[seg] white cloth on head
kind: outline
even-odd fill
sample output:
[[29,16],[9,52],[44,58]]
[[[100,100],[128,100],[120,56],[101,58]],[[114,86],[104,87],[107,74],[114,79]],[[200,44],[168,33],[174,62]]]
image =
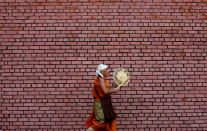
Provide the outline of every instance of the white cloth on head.
[[104,64],[99,64],[97,68],[96,73],[97,77],[99,74],[102,78],[103,76],[100,71],[105,69],[109,67],[108,66]]

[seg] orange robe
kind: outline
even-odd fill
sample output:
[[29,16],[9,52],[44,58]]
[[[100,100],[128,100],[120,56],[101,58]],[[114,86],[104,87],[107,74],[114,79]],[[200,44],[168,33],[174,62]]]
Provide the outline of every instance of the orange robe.
[[[106,123],[106,122],[102,124],[99,124],[95,117],[94,112],[94,107],[92,111],[92,112],[85,125],[87,128],[92,127],[93,127],[95,131],[114,131],[118,130],[116,128],[116,120],[115,120],[110,123]],[[98,77],[96,77],[94,81],[94,86],[92,90],[92,95],[93,95],[95,99],[94,100],[95,102],[99,101],[99,99],[96,93],[97,90],[98,94],[99,92],[99,96],[104,96],[103,92],[102,92],[98,81]],[[109,90],[109,82],[108,84],[107,80],[105,80],[106,89]],[[94,87],[95,89],[96,87],[96,91],[95,91]]]

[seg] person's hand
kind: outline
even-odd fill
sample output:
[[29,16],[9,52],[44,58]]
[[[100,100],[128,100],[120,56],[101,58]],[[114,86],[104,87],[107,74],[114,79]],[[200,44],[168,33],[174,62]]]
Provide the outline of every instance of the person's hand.
[[115,83],[113,83],[113,87],[115,87],[114,90],[116,94],[120,89],[120,87],[123,86],[121,85],[125,83],[123,82],[119,85],[118,85]]
[[116,93],[121,89],[117,87],[118,88],[114,88],[115,93]]
[[119,86],[115,83],[113,83],[112,86],[113,88],[117,88]]

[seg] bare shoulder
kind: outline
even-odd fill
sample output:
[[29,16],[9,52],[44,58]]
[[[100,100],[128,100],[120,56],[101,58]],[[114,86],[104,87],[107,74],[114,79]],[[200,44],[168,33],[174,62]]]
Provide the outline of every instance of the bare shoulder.
[[99,83],[104,83],[104,78],[99,76],[98,75],[98,79],[97,77]]

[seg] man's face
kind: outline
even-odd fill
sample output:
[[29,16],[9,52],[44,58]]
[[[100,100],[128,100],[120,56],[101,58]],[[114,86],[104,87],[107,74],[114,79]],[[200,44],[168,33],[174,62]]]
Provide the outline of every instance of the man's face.
[[109,73],[108,69],[104,69],[106,70],[102,70],[101,72],[106,78],[109,74]]

